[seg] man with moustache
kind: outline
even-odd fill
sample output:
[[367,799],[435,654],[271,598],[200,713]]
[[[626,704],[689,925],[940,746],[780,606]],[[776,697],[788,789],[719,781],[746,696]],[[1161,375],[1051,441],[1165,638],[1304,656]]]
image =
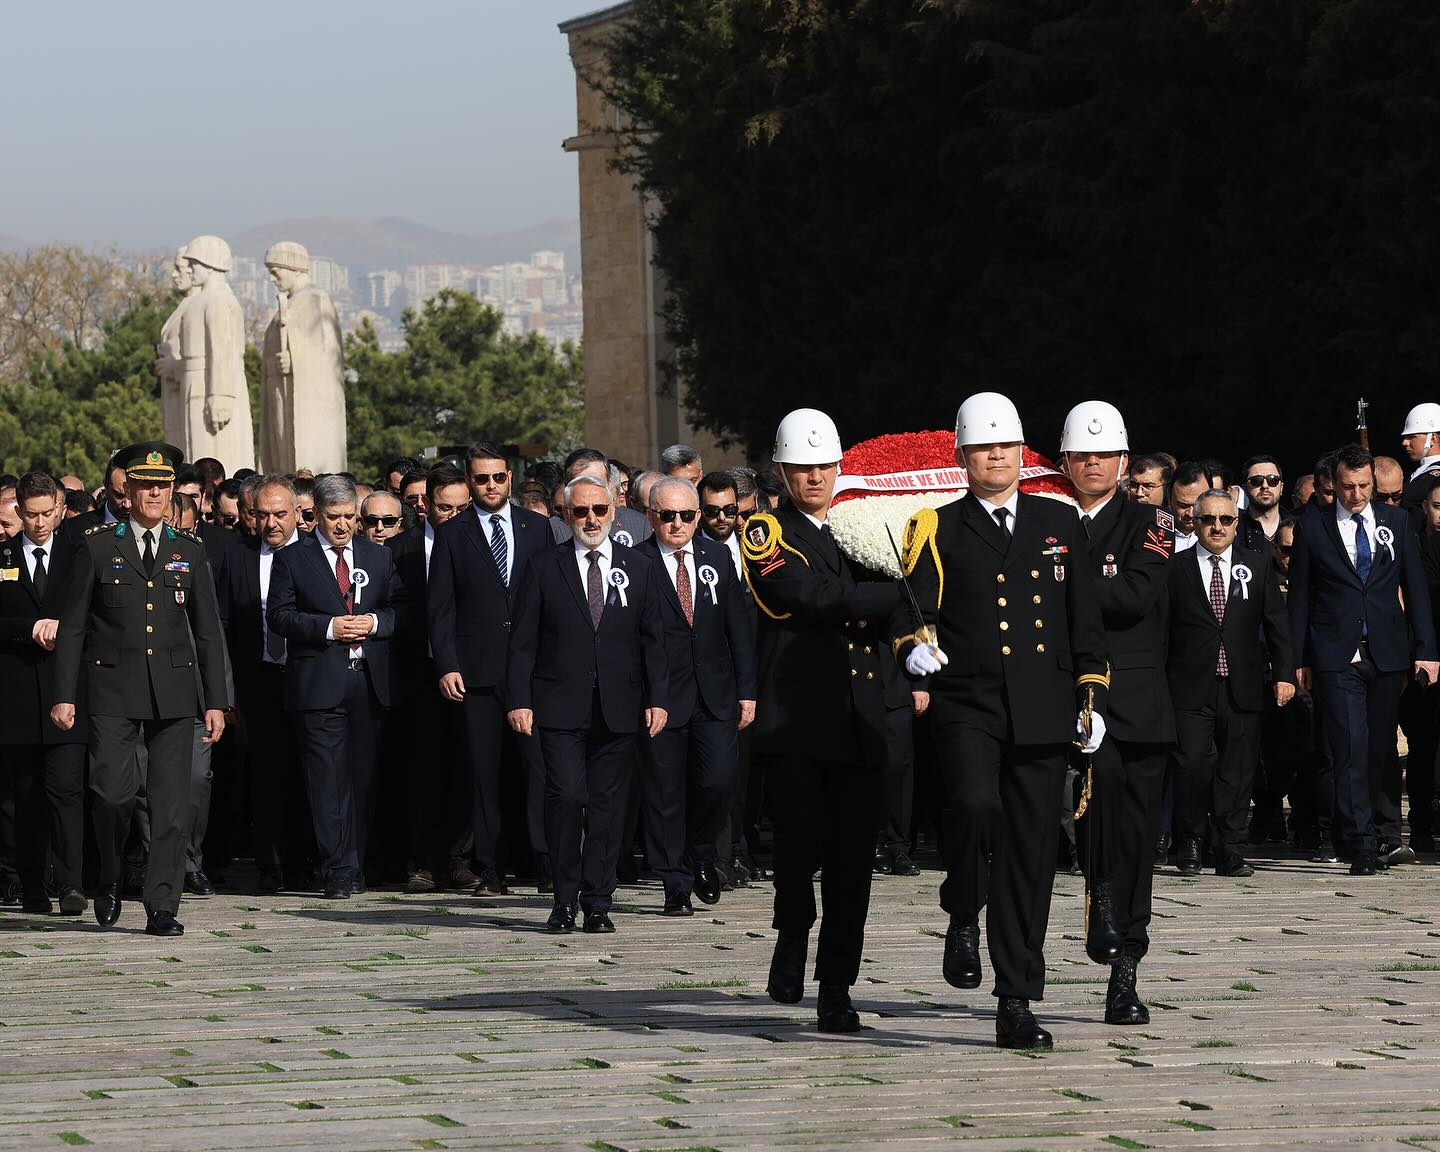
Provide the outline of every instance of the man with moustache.
[[944,797],[944,851],[947,876],[941,888],[941,907],[950,915],[943,970],[947,983],[969,989],[981,984],[978,911],[987,908],[987,939],[996,977],[996,1043],[1007,1048],[1050,1048],[1054,1042],[1029,1009],[1044,992],[1043,944],[1048,919],[1067,755],[1073,741],[1087,755],[1102,746],[1110,681],[1104,629],[1084,533],[1073,511],[1055,501],[1018,492],[1024,432],[1014,403],[997,393],[978,393],[961,404],[956,423],[956,460],[968,473],[969,495],[955,503],[917,513],[906,527],[903,562],[923,617],[893,641],[911,677],[929,677],[932,735]]

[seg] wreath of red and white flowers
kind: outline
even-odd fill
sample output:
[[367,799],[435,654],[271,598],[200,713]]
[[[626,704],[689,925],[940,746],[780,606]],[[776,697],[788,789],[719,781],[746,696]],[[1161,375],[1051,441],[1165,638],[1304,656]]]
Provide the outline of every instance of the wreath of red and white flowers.
[[[919,508],[937,508],[962,498],[968,490],[966,471],[955,463],[955,436],[950,430],[882,435],[856,444],[844,453],[829,520],[835,539],[845,553],[869,569],[898,578],[900,570],[885,530],[888,525],[897,543],[902,542],[905,523]],[[1026,446],[1022,452],[1021,491],[1074,503],[1072,483],[1045,457]]]

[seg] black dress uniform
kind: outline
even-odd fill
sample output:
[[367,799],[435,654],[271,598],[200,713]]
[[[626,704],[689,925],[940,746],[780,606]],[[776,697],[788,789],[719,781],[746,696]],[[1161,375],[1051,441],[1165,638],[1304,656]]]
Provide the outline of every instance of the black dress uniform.
[[[930,679],[932,738],[944,796],[944,851],[947,876],[941,888],[941,907],[951,915],[952,930],[977,925],[979,909],[987,906],[987,932],[997,998],[1040,999],[1044,988],[1043,946],[1048,920],[1067,752],[1076,735],[1077,693],[1094,688],[1097,709],[1103,713],[1108,679],[1105,640],[1087,545],[1073,509],[1054,500],[1019,493],[1013,519],[1003,529],[986,502],[971,495],[937,510],[925,509],[907,524],[904,561],[921,613],[951,661]],[[917,640],[910,633],[895,638],[896,656],[903,661]]]
[[742,545],[747,579],[758,608],[758,696],[753,741],[753,754],[768,761],[775,824],[773,925],[784,942],[799,949],[802,968],[806,936],[816,920],[813,874],[822,867],[821,892],[825,911],[816,954],[815,979],[823,986],[851,987],[858,977],[870,889],[881,774],[886,758],[885,664],[893,661],[885,633],[901,592],[895,582],[864,581],[862,571],[841,553],[830,532],[788,504],[774,514],[757,514],[747,520]]
[[[157,524],[151,563],[146,563],[131,519],[87,529],[77,551],[60,616],[55,657],[56,700],[74,703],[83,671],[90,715],[91,791],[102,890],[118,883],[138,783],[135,747],[142,730],[149,754],[148,791],[152,837],[143,899],[150,913],[178,911],[184,876],[194,722],[200,711],[228,708],[224,643],[205,547],[195,534]],[[127,462],[127,475],[134,479],[171,479],[181,454],[170,446],[141,445],[150,450]],[[197,665],[204,699],[197,702]]]

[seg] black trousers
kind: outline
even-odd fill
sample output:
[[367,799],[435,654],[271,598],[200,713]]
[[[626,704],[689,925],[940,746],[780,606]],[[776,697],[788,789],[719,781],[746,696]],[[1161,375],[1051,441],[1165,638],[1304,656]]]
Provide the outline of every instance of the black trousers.
[[[1152,868],[1169,745],[1123,741],[1108,737],[1090,759],[1093,767],[1092,797],[1086,815],[1075,823],[1079,858],[1092,884],[1097,878],[1109,880],[1115,928],[1124,936],[1126,954],[1138,960],[1145,956],[1149,947],[1148,926],[1151,920]],[[1071,754],[1081,772],[1076,794],[1084,785],[1084,756]]]
[[[429,869],[442,884],[442,877],[468,864],[473,842],[471,833],[475,800],[465,726],[464,705],[446,700],[439,692],[432,664],[427,660],[423,675],[407,687],[407,697],[398,705],[386,735],[393,752],[392,761],[404,766],[404,784],[397,797],[405,815],[405,851],[408,869]],[[384,813],[376,813],[383,822]]]
[[337,708],[298,711],[301,758],[311,808],[322,882],[353,883],[363,878],[368,826],[369,799],[375,759],[377,727],[381,709],[371,686],[368,670],[346,671],[345,695]]
[[1292,814],[1297,817],[1304,807],[1304,802],[1296,796],[1306,785],[1306,762],[1314,753],[1314,724],[1312,703],[1308,697],[1298,693],[1283,709],[1275,703],[1273,697],[1267,698],[1261,721],[1262,756],[1254,784],[1253,797],[1256,815],[1270,827],[1283,828],[1284,798],[1291,796]]
[[807,933],[818,919],[813,874],[821,869],[820,892],[824,912],[816,951],[815,978],[819,983],[851,986],[858,980],[870,894],[878,804],[878,774],[875,768],[796,758],[769,763],[768,782],[772,795],[775,830],[773,861],[775,896],[772,926],[780,932]]
[[1224,866],[1243,856],[1250,800],[1259,756],[1261,713],[1237,708],[1229,679],[1216,678],[1213,702],[1200,707],[1176,707],[1177,765],[1175,826],[1177,836],[1202,840],[1207,834],[1207,815],[1213,832],[1216,866]]
[[[203,846],[208,832],[213,782],[212,760],[213,746],[202,742],[207,733],[203,721],[192,719],[192,745],[189,798],[186,822],[185,869],[188,873],[202,871],[204,866]],[[151,845],[151,825],[149,791],[149,748],[144,745],[136,745],[138,785],[134,801],[127,852],[131,868],[138,874],[144,869]]]
[[1056,817],[1066,773],[1067,745],[1017,745],[963,723],[946,722],[936,716],[933,737],[943,795],[943,854],[947,875],[940,889],[941,908],[962,923],[977,924],[980,909],[985,907],[987,944],[995,972],[994,994],[999,997],[1044,998],[1044,951],[1060,826]]
[[635,755],[636,733],[614,733],[606,726],[597,694],[592,709],[591,727],[582,729],[539,729],[539,737],[545,768],[545,832],[555,887],[554,900],[557,905],[579,904],[588,912],[609,911],[616,883],[616,870],[624,827],[624,811]]
[[1303,846],[1332,843],[1334,839],[1334,763],[1328,735],[1314,694],[1298,694],[1287,710],[1305,716],[1309,725],[1309,737],[1304,758],[1297,763],[1295,776],[1291,784],[1292,828],[1297,828],[1299,843]]
[[887,758],[881,781],[881,818],[877,844],[893,852],[910,850],[912,831],[914,787],[915,783],[914,722],[913,710],[908,703],[905,707],[888,709],[886,714]]
[[1434,833],[1432,810],[1435,793],[1435,764],[1437,752],[1440,748],[1440,685],[1422,686],[1411,678],[1406,684],[1400,702],[1399,721],[1406,735],[1409,748],[1404,770],[1405,787],[1409,802],[1409,822],[1412,836],[1428,836]]
[[86,747],[81,743],[13,745],[0,748],[0,757],[14,782],[16,822],[16,868],[26,898],[44,897],[47,856],[53,857],[55,887],[60,891],[82,888],[83,840],[83,799]]
[[1333,758],[1337,846],[1363,853],[1375,851],[1377,839],[1390,845],[1400,842],[1400,769],[1393,751],[1399,703],[1406,677],[1404,672],[1380,672],[1362,651],[1362,659],[1340,671],[1315,672],[1318,703]]
[[251,821],[250,841],[257,867],[262,874],[294,878],[306,872],[313,845],[312,821],[301,760],[296,717],[284,709],[284,666],[262,663],[253,681],[247,682],[239,707],[247,729],[247,768]]
[[466,745],[469,759],[469,777],[472,783],[473,856],[480,869],[500,867],[500,845],[508,839],[519,840],[520,829],[507,829],[505,817],[505,777],[518,771],[523,774],[526,816],[525,834],[533,854],[542,859],[546,854],[545,771],[540,738],[518,736],[509,732],[504,707],[494,687],[467,687],[463,706]]
[[738,754],[737,720],[718,720],[699,703],[687,724],[663,730],[658,736],[642,743],[644,827],[647,862],[662,880],[667,897],[690,893],[693,884],[692,866],[715,862],[720,829],[727,819],[736,773]]
[[147,752],[146,785],[149,831],[144,900],[148,910],[178,913],[183,885],[191,808],[191,783],[195,721],[192,716],[168,719],[90,716],[90,787],[94,797],[92,815],[99,857],[99,882],[103,887],[120,879],[140,778],[136,750],[142,735]]

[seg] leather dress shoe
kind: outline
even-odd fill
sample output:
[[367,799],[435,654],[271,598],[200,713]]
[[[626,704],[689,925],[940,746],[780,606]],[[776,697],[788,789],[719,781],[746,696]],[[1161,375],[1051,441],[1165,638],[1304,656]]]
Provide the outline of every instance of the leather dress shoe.
[[1177,854],[1177,866],[1180,874],[1186,876],[1199,876],[1201,871],[1201,846],[1198,838],[1185,838],[1180,841]]
[[1114,925],[1110,882],[1102,880],[1094,883],[1091,887],[1085,925],[1086,929],[1085,942],[1087,955],[1092,962],[1106,965],[1113,964],[1120,956],[1123,945],[1123,938]]
[[348,888],[351,895],[364,895],[368,890],[367,886],[368,882],[365,876],[361,875],[348,882]]
[[1106,998],[1105,1024],[1122,1026],[1136,1026],[1149,1024],[1150,1020],[1148,1010],[1138,997],[1136,986],[1138,960],[1130,956],[1121,956],[1113,965]]
[[483,870],[478,881],[472,889],[472,894],[478,897],[496,897],[508,894],[508,890],[501,875],[495,867],[488,867]]
[[891,874],[897,876],[904,876],[908,877],[920,875],[920,870],[913,862],[907,853],[903,849],[895,851],[891,867]]
[[7,881],[0,885],[0,906],[16,906],[22,903],[23,898],[21,885],[16,881]]
[[1053,1047],[1053,1039],[1050,1033],[1041,1027],[1029,1009],[1028,1000],[1014,997],[1000,997],[996,1020],[997,1043],[1000,1047],[1014,1049],[1049,1049]]
[[1247,878],[1253,876],[1255,871],[1254,867],[1242,857],[1238,856],[1216,866],[1216,874],[1223,877],[1234,878]]
[[1155,853],[1154,862],[1155,866],[1162,866],[1167,862],[1168,858],[1171,841],[1169,833],[1162,833],[1158,838],[1155,847]]
[[752,878],[751,870],[738,855],[728,863],[727,868],[733,888],[747,888]]
[[964,925],[953,916],[946,934],[942,971],[946,982],[953,987],[964,989],[973,989],[979,987],[982,977],[981,959],[979,949],[979,924]]
[[615,925],[606,911],[601,910],[591,911],[587,910],[584,914],[583,931],[590,934],[605,933],[612,933],[616,931]]
[[818,1027],[821,1032],[838,1033],[849,1033],[861,1030],[861,1021],[851,1002],[848,987],[840,984],[823,983],[820,987],[817,1003],[817,1017]]
[[184,935],[184,926],[178,921],[173,913],[163,910],[147,912],[146,934],[161,937],[177,937]]
[[186,871],[184,881],[184,891],[188,894],[200,897],[207,897],[215,894],[215,887],[203,871]]
[[877,875],[889,875],[893,872],[894,858],[889,849],[883,846],[879,846],[875,849],[872,870]]
[[711,863],[700,863],[695,871],[693,890],[695,895],[703,902],[712,906],[718,902],[721,892],[721,880],[715,865]]
[[664,916],[679,917],[692,916],[694,912],[689,893],[677,893],[666,897],[662,912]]
[[71,887],[63,890],[59,899],[59,910],[61,915],[72,916],[81,914],[85,911],[87,900],[83,892],[77,888]]
[[436,883],[433,872],[429,869],[420,868],[413,871],[407,876],[404,892],[411,894],[417,894],[433,892],[436,887]]
[[482,877],[466,866],[462,865],[451,869],[450,886],[457,890],[468,890],[472,889],[481,882]]
[[101,888],[94,898],[94,912],[97,923],[105,927],[113,926],[118,920],[122,905],[120,881],[116,881]]
[[1411,846],[1401,843],[1396,844],[1383,846],[1381,852],[1385,857],[1387,864],[1391,866],[1416,862],[1416,852]]
[[553,907],[546,923],[546,928],[548,932],[559,934],[573,932],[576,916],[576,906],[572,904],[561,904],[557,903]]
[[22,896],[21,907],[23,913],[34,915],[52,915],[54,910],[49,897],[43,894],[36,896]]
[[780,931],[777,936],[775,947],[770,966],[766,990],[770,998],[777,1003],[790,1004],[798,1003],[804,996],[804,973],[808,949],[808,933]]
[[1354,876],[1372,876],[1376,874],[1376,859],[1372,854],[1356,852],[1353,857],[1349,869],[1349,875]]
[[324,898],[334,900],[345,900],[350,898],[352,893],[351,885],[347,882],[342,880],[333,880],[326,883],[323,893]]
[[1339,862],[1339,856],[1329,842],[1325,842],[1315,848],[1309,857],[1310,863],[1331,864]]
[[735,887],[731,872],[728,866],[716,862],[713,866],[719,882],[719,887],[720,891],[731,890]]

